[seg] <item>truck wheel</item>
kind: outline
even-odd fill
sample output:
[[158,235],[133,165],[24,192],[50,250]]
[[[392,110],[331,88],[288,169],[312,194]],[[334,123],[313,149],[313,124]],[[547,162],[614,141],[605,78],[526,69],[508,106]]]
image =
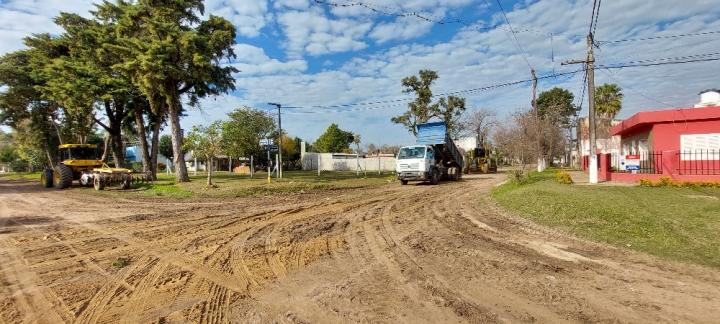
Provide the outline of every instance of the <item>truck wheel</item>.
[[71,168],[63,164],[59,164],[56,168],[53,173],[53,179],[55,188],[60,189],[66,189],[72,185],[73,177],[73,173]]
[[400,180],[401,185],[406,185],[408,184],[408,180]]
[[100,191],[100,190],[104,190],[105,186],[105,182],[102,176],[98,174],[96,174],[93,179],[93,185],[94,189]]
[[53,170],[49,168],[47,168],[42,172],[41,177],[41,185],[45,188],[52,188],[53,186]]
[[435,169],[434,168],[432,172],[431,170],[431,178],[430,183],[433,185],[437,185],[439,181],[439,172]]

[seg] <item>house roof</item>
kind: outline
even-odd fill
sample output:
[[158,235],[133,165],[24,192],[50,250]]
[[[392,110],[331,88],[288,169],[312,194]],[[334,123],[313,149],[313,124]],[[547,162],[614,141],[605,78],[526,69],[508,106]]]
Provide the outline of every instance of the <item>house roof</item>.
[[637,130],[645,126],[661,123],[694,121],[703,120],[712,120],[716,119],[720,120],[720,106],[715,106],[711,107],[674,109],[651,111],[637,113],[629,118],[610,128],[611,135],[620,135],[632,133]]

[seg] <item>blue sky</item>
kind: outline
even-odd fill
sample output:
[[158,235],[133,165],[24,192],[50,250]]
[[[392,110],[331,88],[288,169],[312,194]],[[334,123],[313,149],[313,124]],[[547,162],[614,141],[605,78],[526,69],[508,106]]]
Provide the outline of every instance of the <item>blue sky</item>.
[[[200,108],[191,110],[182,122],[184,128],[225,118],[226,113],[242,105],[268,109],[267,101],[304,108],[284,110],[283,125],[291,135],[313,141],[331,123],[338,123],[341,128],[361,134],[365,144],[404,144],[413,142],[413,138],[401,126],[392,124],[389,119],[405,110],[405,102],[334,107],[340,105],[404,99],[399,80],[422,69],[435,69],[441,76],[433,90],[436,94],[487,86],[529,78],[529,64],[541,75],[577,70],[579,66],[560,66],[561,61],[583,57],[592,4],[590,0],[500,1],[523,48],[517,46],[495,0],[333,0],[338,4],[362,3],[368,6],[335,7],[309,0],[206,0],[207,13],[225,17],[238,27],[237,59],[230,62],[242,71],[235,75],[238,90],[231,94],[203,100]],[[639,1],[635,0],[607,0],[602,2],[596,40],[611,40],[714,31],[720,31],[720,6],[713,0],[680,1],[674,0]],[[605,71],[597,71],[597,83],[612,82],[620,84],[626,95],[621,118],[643,110],[691,106],[699,100],[698,92],[708,88],[720,88],[718,61],[700,63]],[[22,48],[21,38],[32,32],[59,32],[50,19],[61,11],[85,13],[92,8],[92,1],[24,0],[0,0],[0,54]],[[720,52],[720,33],[710,35],[602,45],[597,51],[597,62],[603,64]],[[480,107],[495,111],[501,121],[510,113],[530,107],[530,83],[515,86],[465,93],[470,112]],[[582,75],[578,74],[543,80],[538,84],[541,91],[556,86],[565,87],[580,97]],[[438,24],[415,16],[399,17],[393,14],[414,13],[435,21],[451,21],[459,19],[465,23]]]

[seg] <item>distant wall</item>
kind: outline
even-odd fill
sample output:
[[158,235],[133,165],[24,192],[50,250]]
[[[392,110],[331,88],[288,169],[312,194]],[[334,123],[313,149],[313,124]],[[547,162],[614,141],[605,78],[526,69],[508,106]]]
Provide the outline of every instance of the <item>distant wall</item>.
[[356,158],[355,154],[329,153],[306,153],[301,157],[303,170],[318,170],[318,165],[321,171],[356,171],[358,163],[362,170],[369,171],[395,171],[395,157],[392,155],[368,156]]

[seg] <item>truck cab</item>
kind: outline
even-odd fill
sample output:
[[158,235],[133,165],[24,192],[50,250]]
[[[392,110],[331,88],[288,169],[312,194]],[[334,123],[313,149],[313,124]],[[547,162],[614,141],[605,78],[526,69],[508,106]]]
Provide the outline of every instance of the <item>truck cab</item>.
[[408,183],[408,181],[433,181],[433,169],[436,164],[434,151],[431,146],[421,145],[414,145],[412,146],[405,146],[400,149],[396,159],[396,172],[400,181],[404,185]]

